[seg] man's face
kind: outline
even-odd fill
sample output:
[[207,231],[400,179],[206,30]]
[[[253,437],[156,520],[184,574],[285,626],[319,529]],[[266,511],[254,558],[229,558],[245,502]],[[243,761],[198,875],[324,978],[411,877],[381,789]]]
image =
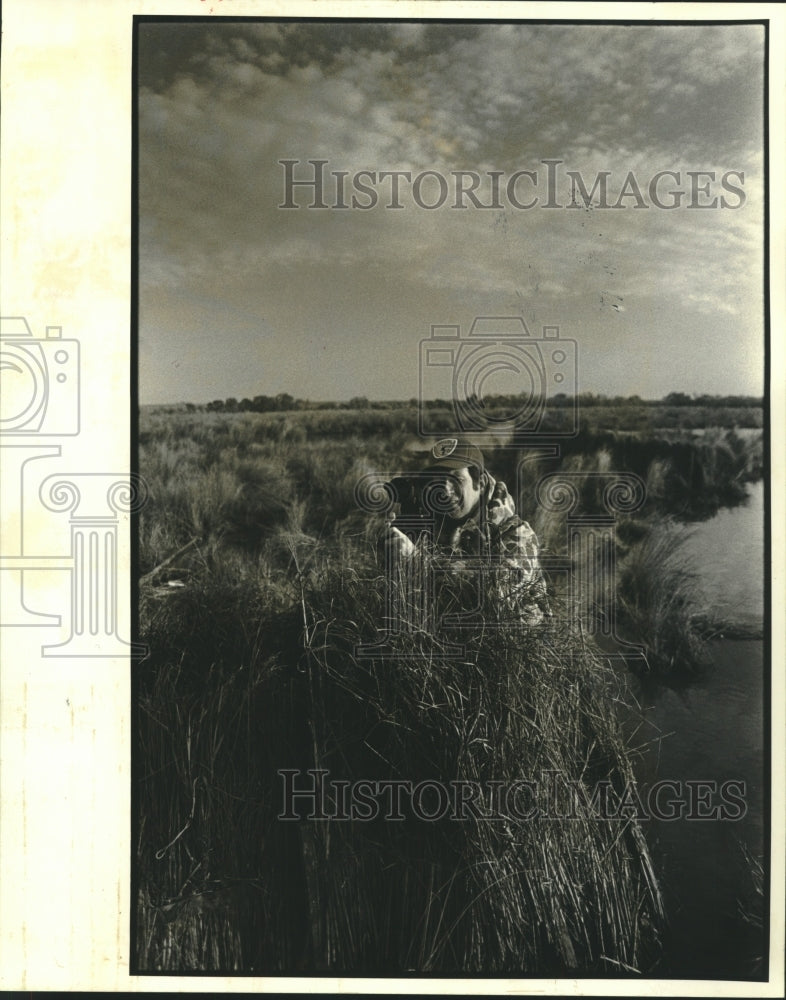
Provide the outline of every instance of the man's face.
[[457,470],[435,470],[431,485],[435,490],[435,505],[442,514],[451,520],[459,521],[469,517],[476,509],[481,497],[480,481],[476,484],[469,469],[467,467]]

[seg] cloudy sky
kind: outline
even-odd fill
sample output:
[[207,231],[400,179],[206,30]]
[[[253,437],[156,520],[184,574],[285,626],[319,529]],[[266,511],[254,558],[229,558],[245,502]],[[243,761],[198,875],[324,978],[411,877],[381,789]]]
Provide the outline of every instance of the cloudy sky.
[[[202,23],[146,22],[139,25],[139,388],[141,402],[197,401],[283,392],[311,399],[410,398],[418,394],[420,346],[434,324],[458,324],[466,335],[475,315],[519,315],[536,338],[545,324],[578,343],[578,388],[587,391],[657,398],[669,392],[760,394],[763,390],[762,77],[764,34],[762,26],[670,26],[209,21]],[[295,179],[314,175],[308,159],[325,159],[325,209],[308,208],[314,193],[299,187],[286,210],[284,159],[297,160]],[[597,189],[589,206],[544,208],[550,195],[546,160],[556,160],[551,203],[571,203],[570,171],[579,172],[589,191],[599,171],[607,176],[606,208]],[[437,172],[446,178],[448,195],[439,209],[440,183],[430,174],[417,190],[401,177],[397,210],[391,207],[391,181],[378,178],[380,171]],[[473,171],[481,178],[476,197],[492,208],[456,207],[456,171]],[[373,199],[352,186],[362,169],[378,175],[360,181],[377,193],[377,206],[361,209]],[[444,373],[428,370],[425,394],[443,395]],[[344,210],[331,171],[344,172]],[[675,171],[659,180],[654,203],[649,184],[660,171]],[[501,193],[492,195],[492,171]]]

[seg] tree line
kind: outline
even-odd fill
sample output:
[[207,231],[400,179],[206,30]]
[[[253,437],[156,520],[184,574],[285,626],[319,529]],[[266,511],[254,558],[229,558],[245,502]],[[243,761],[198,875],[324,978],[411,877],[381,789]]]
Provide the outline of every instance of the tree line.
[[[296,398],[285,392],[273,396],[259,395],[252,398],[235,398],[217,399],[205,404],[186,403],[188,411],[201,410],[226,413],[245,412],[261,413],[274,412],[328,410],[374,410],[409,409],[421,406],[430,409],[452,409],[453,401],[444,399],[420,400],[413,398],[406,400],[370,400],[364,396],[356,396],[346,401],[318,401]],[[643,399],[637,395],[612,397],[590,392],[583,392],[575,396],[562,393],[548,398],[548,408],[595,407],[642,407],[663,406],[760,408],[764,403],[760,397],[733,395],[722,396],[705,394],[693,395],[681,392],[672,392],[660,399]],[[483,400],[471,397],[464,405],[481,406],[491,409],[508,409],[512,411],[528,401],[523,395],[490,395]]]

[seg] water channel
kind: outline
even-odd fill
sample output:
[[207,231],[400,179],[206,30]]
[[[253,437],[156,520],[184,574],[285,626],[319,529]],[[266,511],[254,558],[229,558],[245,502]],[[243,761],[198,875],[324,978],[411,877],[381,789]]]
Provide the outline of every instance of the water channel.
[[[654,740],[637,770],[640,783],[666,778],[681,782],[683,799],[695,794],[686,782],[715,782],[718,790],[725,781],[743,782],[744,792],[736,791],[737,805],[729,811],[740,818],[649,820],[647,834],[661,878],[669,921],[660,975],[712,979],[751,978],[765,947],[762,932],[741,910],[761,909],[761,896],[756,894],[751,859],[764,856],[765,785],[764,750],[766,744],[765,695],[769,664],[765,660],[763,640],[721,639],[711,642],[713,664],[702,678],[682,687],[633,685],[647,721],[638,734],[640,741]],[[686,554],[690,557],[710,614],[749,626],[764,621],[764,484],[750,484],[748,503],[733,509],[723,509],[709,521],[687,528]],[[693,812],[713,812],[712,806],[722,804],[720,790]]]

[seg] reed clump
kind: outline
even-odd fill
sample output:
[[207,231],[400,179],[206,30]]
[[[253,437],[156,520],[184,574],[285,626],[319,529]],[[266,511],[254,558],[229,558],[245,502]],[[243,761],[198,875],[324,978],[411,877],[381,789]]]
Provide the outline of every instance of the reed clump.
[[[617,795],[633,780],[632,761],[616,717],[619,683],[602,658],[562,624],[525,628],[487,603],[448,629],[402,631],[381,658],[359,655],[381,635],[387,583],[362,543],[337,543],[314,552],[304,540],[282,535],[281,544],[296,562],[295,586],[285,593],[274,572],[266,583],[250,572],[233,586],[206,573],[169,598],[152,591],[143,598],[154,655],[139,667],[137,783],[139,792],[137,946],[140,970],[530,973],[645,971],[657,957],[660,898],[642,832],[634,817],[602,818],[589,804],[597,782],[609,782]],[[429,822],[410,811],[401,821],[379,815],[370,822],[317,819],[285,822],[282,771],[297,770],[300,788],[313,770],[325,771],[328,804],[338,782],[422,782],[507,789],[516,781],[536,784],[539,815],[490,815],[482,794],[477,809]],[[525,794],[518,811],[530,812],[532,804]]]
[[303,590],[311,740],[316,766],[329,772],[329,781],[427,782],[485,790],[526,781],[536,786],[537,815],[489,817],[488,803],[457,820],[454,811],[431,823],[411,813],[398,823],[380,818],[367,823],[305,821],[317,861],[312,889],[318,897],[317,963],[321,968],[387,971],[554,973],[576,970],[607,972],[647,969],[657,954],[660,896],[641,829],[631,817],[604,818],[586,805],[598,785],[607,782],[619,796],[633,781],[632,762],[616,714],[620,682],[603,658],[562,623],[528,628],[489,600],[464,620],[435,634],[417,628],[388,637],[385,657],[358,656],[358,644],[371,638],[380,622],[385,582],[330,570]]
[[616,590],[618,618],[626,634],[645,645],[648,673],[661,678],[694,677],[706,671],[712,662],[708,639],[711,635],[698,579],[684,553],[686,532],[666,519],[658,519],[649,525],[646,534],[627,550],[619,568]]
[[287,631],[282,618],[282,595],[251,573],[233,581],[228,574],[216,580],[205,567],[192,575],[187,588],[167,594],[151,586],[143,588],[140,608],[149,626],[143,636],[150,646],[150,656],[136,667],[135,727],[136,877],[137,900],[136,961],[140,971],[250,971],[265,956],[271,970],[294,965],[304,933],[299,906],[287,906],[286,901],[297,888],[298,858],[276,822],[273,804],[275,763],[270,756],[277,744],[286,753],[288,735],[275,710],[287,701],[288,679],[273,638]]

